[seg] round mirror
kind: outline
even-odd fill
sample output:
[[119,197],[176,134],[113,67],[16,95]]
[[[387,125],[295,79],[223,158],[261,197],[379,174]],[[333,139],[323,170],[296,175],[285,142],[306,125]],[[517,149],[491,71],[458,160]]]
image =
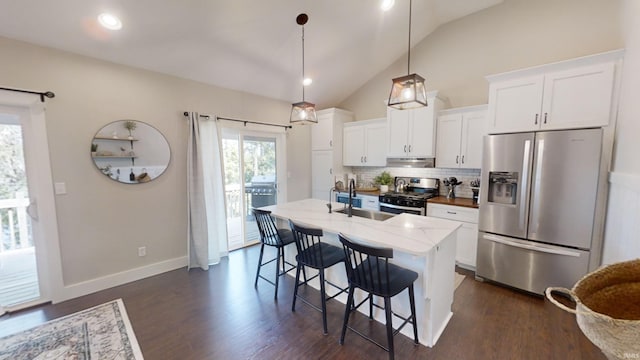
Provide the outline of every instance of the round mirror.
[[160,176],[168,167],[170,159],[170,149],[167,140],[157,129],[146,123],[134,120],[122,120],[110,123],[100,129],[94,137],[91,144],[91,155],[94,163],[101,173],[116,181],[123,183],[142,183],[150,181]]

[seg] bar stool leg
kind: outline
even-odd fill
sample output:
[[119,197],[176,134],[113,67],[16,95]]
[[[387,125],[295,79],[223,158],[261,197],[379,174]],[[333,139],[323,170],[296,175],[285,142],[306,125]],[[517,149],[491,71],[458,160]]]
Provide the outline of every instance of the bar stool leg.
[[296,274],[294,290],[292,305],[292,312],[295,312],[295,308],[299,283],[300,271],[303,266],[302,266],[299,261],[296,268]]
[[372,320],[373,320],[373,296],[370,292],[368,295],[369,303],[369,311],[370,309],[369,315],[369,319]]
[[392,360],[394,359],[394,348],[393,333],[394,331],[392,325],[391,297],[384,297],[385,311],[386,320],[387,336],[388,345],[389,353],[389,359]]
[[281,254],[283,248],[281,247],[277,247],[276,267],[276,269],[275,276],[276,274],[275,283],[275,287],[274,300],[277,300],[277,296],[278,290],[279,281],[280,269],[279,271]]
[[343,346],[350,315],[352,310],[354,298],[354,293],[355,287],[351,286],[350,285],[349,290],[347,302],[345,306],[345,312],[342,330],[340,339],[339,342],[341,346],[342,344]]
[[264,242],[261,246],[258,264],[255,281],[254,286],[254,288],[257,288],[258,279],[259,277],[262,264],[264,249],[265,245],[264,244]]
[[415,346],[419,344],[417,328],[416,313],[415,305],[414,288],[414,287],[412,283],[409,287],[409,291],[411,312],[413,326],[414,334],[414,340]]
[[323,323],[324,335],[328,335],[327,323],[326,312],[326,294],[325,279],[324,268],[323,268],[319,270],[320,274],[321,297],[321,301],[322,313]]

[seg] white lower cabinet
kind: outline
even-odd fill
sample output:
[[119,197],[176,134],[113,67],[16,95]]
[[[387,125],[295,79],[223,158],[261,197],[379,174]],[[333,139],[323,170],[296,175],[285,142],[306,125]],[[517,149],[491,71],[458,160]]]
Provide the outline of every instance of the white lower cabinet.
[[379,211],[379,198],[378,196],[368,195],[360,195],[362,199],[362,208],[365,209],[370,210]]
[[476,263],[478,224],[478,209],[456,206],[427,203],[427,216],[442,218],[461,222],[462,226],[458,229],[456,249],[456,264],[461,267],[475,271]]
[[[354,208],[359,208],[369,210],[379,211],[379,200],[378,196],[372,195],[367,195],[357,194],[352,203]],[[336,194],[335,201],[341,203],[348,204],[348,199],[349,195],[348,192],[337,192]]]

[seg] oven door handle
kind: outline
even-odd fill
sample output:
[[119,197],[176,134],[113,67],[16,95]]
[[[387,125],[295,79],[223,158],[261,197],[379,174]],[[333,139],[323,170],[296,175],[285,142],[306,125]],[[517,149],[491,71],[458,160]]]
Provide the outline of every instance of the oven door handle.
[[413,211],[420,211],[421,214],[424,215],[424,208],[420,207],[409,207],[391,204],[384,203],[380,203],[379,205],[381,209],[384,207],[385,207],[402,210]]

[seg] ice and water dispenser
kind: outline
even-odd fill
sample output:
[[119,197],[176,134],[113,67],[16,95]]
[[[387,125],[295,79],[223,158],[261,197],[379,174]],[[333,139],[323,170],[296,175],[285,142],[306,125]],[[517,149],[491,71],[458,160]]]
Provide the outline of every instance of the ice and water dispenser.
[[492,203],[507,204],[516,204],[516,199],[518,184],[518,172],[489,172],[488,198],[488,202]]

